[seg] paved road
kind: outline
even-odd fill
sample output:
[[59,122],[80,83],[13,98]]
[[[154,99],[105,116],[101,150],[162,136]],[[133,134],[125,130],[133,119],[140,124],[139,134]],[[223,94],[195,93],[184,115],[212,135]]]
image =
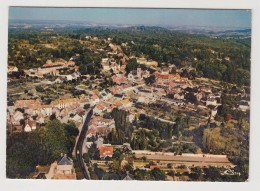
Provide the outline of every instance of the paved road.
[[82,157],[83,153],[82,152],[82,148],[86,134],[88,129],[88,125],[90,120],[93,113],[93,108],[92,108],[87,111],[87,115],[85,121],[78,139],[78,141],[76,145],[76,149],[75,154],[77,158],[79,164],[82,172],[85,178],[86,179],[90,179],[89,173],[87,169],[85,168],[84,161]]
[[[89,113],[86,113],[83,117],[82,121],[84,122],[81,124],[80,125],[78,128],[79,132],[79,134],[76,138],[76,141],[75,142],[77,143],[80,135],[83,127],[84,125],[85,119],[86,121],[87,115]],[[75,158],[77,154],[76,150],[77,144],[76,145],[75,143],[72,154]]]

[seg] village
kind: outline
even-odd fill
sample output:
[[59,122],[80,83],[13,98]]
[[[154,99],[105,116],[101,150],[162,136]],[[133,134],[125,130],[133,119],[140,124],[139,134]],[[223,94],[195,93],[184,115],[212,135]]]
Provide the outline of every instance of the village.
[[[86,168],[92,179],[101,176],[97,169],[101,170],[103,174],[120,170],[126,174],[122,176],[105,176],[109,179],[134,180],[133,170],[137,169],[148,171],[155,169],[160,169],[167,175],[165,180],[189,180],[189,176],[198,168],[207,168],[212,166],[227,170],[235,167],[226,154],[206,154],[197,146],[192,136],[185,135],[203,126],[216,127],[223,125],[218,117],[218,111],[222,104],[222,93],[225,89],[221,82],[201,77],[193,79],[182,76],[183,71],[195,70],[190,66],[177,69],[174,64],[160,63],[154,60],[148,59],[144,55],[138,57],[133,54],[130,58],[123,52],[122,47],[131,46],[126,42],[119,45],[112,43],[112,38],[100,39],[94,36],[87,36],[79,43],[96,44],[103,44],[94,51],[102,51],[103,57],[100,64],[99,73],[91,74],[82,74],[76,60],[81,55],[77,54],[68,60],[61,58],[49,60],[41,66],[36,68],[24,69],[22,77],[18,80],[11,76],[19,70],[16,66],[8,65],[8,96],[7,119],[7,131],[9,135],[24,132],[28,133],[44,127],[49,121],[56,119],[63,123],[73,122],[81,133],[89,107],[93,109],[93,114],[90,120],[83,146],[83,159],[85,155]],[[185,118],[189,127],[180,134],[171,133],[169,140],[160,135],[155,137],[157,146],[153,151],[147,147],[136,146],[134,140],[136,140],[140,132],[147,131],[146,133],[161,133],[151,130],[143,119],[155,120],[159,123],[166,124],[174,129],[179,118]],[[44,175],[48,179],[77,179],[72,159],[64,152],[60,158],[47,168],[37,167],[38,171],[34,177],[38,178]],[[127,113],[127,123],[132,124],[133,130],[131,137],[125,136],[121,145],[114,144],[110,136],[117,132],[115,118],[112,113],[115,109]],[[250,107],[247,94],[244,90],[240,95],[241,99],[233,110],[247,112]],[[187,147],[187,152],[171,151],[172,147],[181,147]],[[232,115],[227,115],[226,123],[232,126],[237,123],[232,120]],[[97,149],[98,156],[91,157],[88,153]],[[165,142],[170,145],[162,146]],[[190,147],[194,147],[192,154]],[[112,163],[119,163],[118,167]],[[75,155],[75,149],[71,155]]]

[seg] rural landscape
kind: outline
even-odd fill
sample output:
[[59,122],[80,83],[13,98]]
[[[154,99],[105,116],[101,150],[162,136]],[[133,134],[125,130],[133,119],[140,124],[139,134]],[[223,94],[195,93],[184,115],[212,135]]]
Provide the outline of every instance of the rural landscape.
[[[9,19],[8,44],[7,118],[6,131],[7,138],[6,157],[6,177],[12,179],[121,180],[150,181],[198,181],[243,182],[248,180],[249,170],[250,95],[251,27],[215,27],[183,26],[151,24],[125,23],[108,23],[61,20],[30,20],[22,19]],[[10,15],[18,8],[10,8]]]

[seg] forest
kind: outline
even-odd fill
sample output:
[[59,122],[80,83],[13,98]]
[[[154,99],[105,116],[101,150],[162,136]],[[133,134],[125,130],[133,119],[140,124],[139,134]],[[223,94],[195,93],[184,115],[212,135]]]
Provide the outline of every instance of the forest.
[[[106,38],[112,38],[112,43],[119,45],[126,42],[128,46],[122,46],[121,48],[127,56],[144,56],[149,59],[153,59],[159,63],[159,66],[163,64],[169,65],[173,64],[178,68],[190,66],[195,68],[196,72],[195,76],[210,78],[236,84],[240,86],[250,86],[250,67],[251,37],[242,40],[234,39],[214,38],[209,36],[185,34],[172,31],[158,27],[149,27],[139,26],[141,27],[119,28],[104,28],[100,27],[84,28],[77,29],[73,28],[68,28],[64,30],[45,31],[43,32],[36,29],[9,29],[9,41],[8,48],[10,61],[20,68],[28,68],[34,66],[41,66],[47,60],[61,58],[68,59],[76,54],[80,54],[79,58],[76,62],[84,73],[97,73],[101,59],[104,55],[101,52],[97,53],[93,48],[80,43],[86,41],[85,37],[86,35],[99,37],[99,39]],[[98,41],[97,44],[105,43],[102,41]],[[51,47],[45,46],[50,43]],[[28,47],[33,47],[33,51]],[[108,45],[103,48],[109,48]]]
[[30,178],[30,174],[36,170],[36,165],[49,165],[59,158],[62,153],[71,156],[75,142],[76,137],[79,132],[74,123],[63,124],[58,120],[55,119],[51,121],[45,126],[30,133],[25,133],[27,132],[13,134],[7,137],[7,161],[6,159],[7,177],[10,178]]

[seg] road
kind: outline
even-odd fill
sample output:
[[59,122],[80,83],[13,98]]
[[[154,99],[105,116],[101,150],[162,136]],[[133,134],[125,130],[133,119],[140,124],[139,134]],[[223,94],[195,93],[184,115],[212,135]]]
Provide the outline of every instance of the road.
[[176,124],[176,122],[164,119],[158,117],[154,117],[154,118],[159,120],[160,121],[172,124]]
[[87,111],[87,115],[83,126],[77,142],[76,145],[76,149],[75,154],[80,167],[83,174],[85,178],[86,179],[90,179],[89,173],[88,171],[85,167],[84,161],[82,155],[83,155],[82,150],[83,145],[86,134],[88,129],[88,125],[90,120],[93,113],[93,108],[92,108]]

